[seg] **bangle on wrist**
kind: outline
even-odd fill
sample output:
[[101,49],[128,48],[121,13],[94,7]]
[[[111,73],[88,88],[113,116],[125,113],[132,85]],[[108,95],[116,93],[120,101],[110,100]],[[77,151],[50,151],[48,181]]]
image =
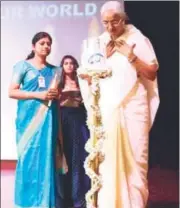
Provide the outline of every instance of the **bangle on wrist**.
[[129,62],[132,63],[136,61],[137,57],[137,56],[134,55],[130,60],[129,58]]

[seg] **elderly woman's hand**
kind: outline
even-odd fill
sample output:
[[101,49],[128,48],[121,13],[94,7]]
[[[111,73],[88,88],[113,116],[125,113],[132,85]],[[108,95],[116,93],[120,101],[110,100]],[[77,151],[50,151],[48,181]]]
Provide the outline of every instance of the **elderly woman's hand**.
[[86,80],[90,86],[92,79],[89,75],[85,74],[79,74],[78,76],[82,79]]
[[121,40],[120,43],[122,44],[119,44],[119,47],[116,47],[116,50],[120,53],[127,57],[130,63],[131,62],[136,58],[136,56],[133,51],[136,45],[134,43],[132,46],[128,45],[125,41]]

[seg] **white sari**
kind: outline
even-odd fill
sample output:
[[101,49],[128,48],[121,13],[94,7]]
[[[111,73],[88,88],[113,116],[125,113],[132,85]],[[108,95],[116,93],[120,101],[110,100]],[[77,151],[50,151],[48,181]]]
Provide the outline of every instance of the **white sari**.
[[[115,52],[107,61],[112,70],[112,77],[100,81],[100,107],[102,115],[103,123],[106,133],[106,139],[104,144],[103,151],[105,154],[105,159],[98,169],[102,177],[103,185],[98,194],[98,208],[143,208],[147,205],[148,193],[147,177],[148,165],[148,153],[149,131],[153,123],[159,104],[159,97],[158,93],[157,80],[151,81],[137,77],[136,69],[128,62],[127,58],[118,52]],[[132,25],[127,25],[126,31],[124,35],[120,37],[130,45],[137,44],[133,51],[139,58],[149,64],[157,62],[155,53],[151,44],[147,38],[137,29]],[[89,102],[91,95],[86,81],[79,79],[81,91],[87,111],[90,113]],[[107,33],[103,33],[100,37],[102,41],[106,44],[111,40]]]

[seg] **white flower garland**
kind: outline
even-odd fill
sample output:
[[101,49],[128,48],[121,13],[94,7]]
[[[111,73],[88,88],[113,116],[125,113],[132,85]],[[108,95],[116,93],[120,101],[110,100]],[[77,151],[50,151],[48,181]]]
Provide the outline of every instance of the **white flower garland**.
[[94,139],[92,136],[85,145],[85,149],[89,154],[86,159],[84,163],[84,167],[87,175],[90,177],[92,184],[91,189],[87,192],[86,196],[87,208],[95,208],[93,197],[96,193],[101,188],[102,184],[102,180],[100,175],[96,173],[93,167],[93,165],[95,162],[95,160],[99,160],[98,161],[97,167],[103,161],[104,157],[103,153],[102,152],[103,143],[105,139],[105,132],[104,132],[101,120],[101,114],[98,102],[100,91],[99,83],[99,79],[96,79],[96,77],[93,77],[91,87],[91,92],[94,97],[94,99],[97,99],[97,104],[91,103],[91,109],[92,111],[91,116],[95,117],[96,121],[97,119],[97,123],[95,126],[92,122],[92,117],[90,123],[90,119],[89,117],[87,123],[91,133],[91,135],[95,135],[96,139],[96,143],[94,145]]
[[103,162],[104,158],[104,155],[102,150],[104,141],[105,139],[105,132],[103,128],[102,122],[102,118],[100,109],[99,105],[100,91],[99,79],[109,77],[112,75],[112,71],[110,69],[106,70],[99,71],[98,69],[97,71],[91,70],[86,70],[83,68],[79,68],[78,72],[78,76],[83,75],[87,75],[92,78],[90,88],[91,94],[93,97],[90,104],[91,109],[91,113],[88,113],[87,124],[90,130],[91,136],[87,142],[85,146],[85,149],[89,154],[86,159],[84,163],[84,166],[86,174],[88,175],[91,180],[91,189],[87,192],[86,197],[87,208],[97,208],[97,202],[97,198],[95,197],[97,193],[102,186],[102,180],[100,175],[98,174],[99,164]]

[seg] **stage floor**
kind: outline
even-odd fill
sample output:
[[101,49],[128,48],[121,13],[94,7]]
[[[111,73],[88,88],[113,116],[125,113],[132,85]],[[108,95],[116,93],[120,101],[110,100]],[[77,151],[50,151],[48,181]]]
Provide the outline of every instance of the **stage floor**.
[[[179,206],[179,176],[177,171],[157,168],[152,168],[149,172],[149,187],[150,191],[149,204],[148,208],[178,208]],[[14,180],[14,170],[1,170],[1,208],[14,208],[13,206],[13,202]]]

